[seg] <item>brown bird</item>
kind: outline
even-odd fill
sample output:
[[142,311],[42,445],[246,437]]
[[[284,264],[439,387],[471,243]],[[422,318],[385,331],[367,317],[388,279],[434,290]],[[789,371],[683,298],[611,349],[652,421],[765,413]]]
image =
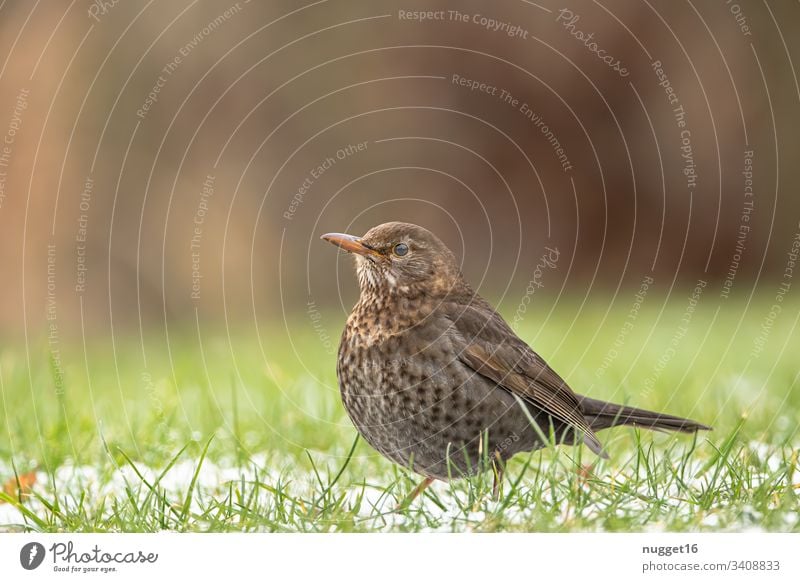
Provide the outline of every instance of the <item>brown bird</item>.
[[336,233],[326,234],[321,238],[354,255],[361,295],[346,323],[339,347],[337,373],[344,406],[361,435],[384,456],[426,477],[406,501],[410,501],[435,479],[447,480],[493,469],[497,495],[505,461],[516,453],[542,448],[550,442],[574,444],[583,442],[596,454],[606,457],[595,432],[612,426],[627,425],[692,433],[709,427],[688,419],[615,404],[578,395],[509,326],[493,308],[464,281],[453,253],[431,232],[411,223],[391,222],[374,227],[362,237]]

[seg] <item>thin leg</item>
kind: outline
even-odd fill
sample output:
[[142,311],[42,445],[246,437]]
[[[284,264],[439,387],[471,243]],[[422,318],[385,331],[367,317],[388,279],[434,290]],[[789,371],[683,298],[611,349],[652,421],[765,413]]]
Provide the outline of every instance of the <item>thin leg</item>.
[[422,482],[420,482],[410,494],[404,498],[398,506],[398,509],[404,509],[408,507],[411,503],[417,497],[429,486],[434,482],[434,478],[430,477],[426,477]]
[[502,493],[502,485],[504,473],[504,468],[502,460],[498,452],[496,452],[492,460],[492,468],[494,477],[493,486],[493,498],[495,501],[499,500]]
[[584,464],[577,469],[578,482],[581,484],[585,484],[593,475],[593,464]]

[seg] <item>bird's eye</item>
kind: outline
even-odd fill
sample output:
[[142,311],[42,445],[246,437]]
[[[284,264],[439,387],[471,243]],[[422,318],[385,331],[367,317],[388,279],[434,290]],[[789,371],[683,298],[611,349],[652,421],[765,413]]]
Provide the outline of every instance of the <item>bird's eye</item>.
[[395,255],[400,257],[405,256],[409,252],[409,248],[407,244],[403,243],[399,243],[394,246],[393,251]]

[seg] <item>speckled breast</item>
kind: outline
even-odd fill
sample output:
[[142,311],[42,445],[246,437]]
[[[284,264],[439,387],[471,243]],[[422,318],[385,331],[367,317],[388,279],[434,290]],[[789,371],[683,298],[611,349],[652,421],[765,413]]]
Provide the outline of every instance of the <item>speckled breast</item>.
[[538,441],[526,415],[512,396],[463,364],[449,336],[446,322],[429,313],[411,325],[400,329],[382,326],[380,332],[368,324],[371,315],[356,310],[349,319],[340,344],[337,372],[344,406],[359,431],[374,448],[389,458],[424,475],[443,479],[471,474],[487,468],[486,463],[496,451],[504,460],[519,451],[533,449]]

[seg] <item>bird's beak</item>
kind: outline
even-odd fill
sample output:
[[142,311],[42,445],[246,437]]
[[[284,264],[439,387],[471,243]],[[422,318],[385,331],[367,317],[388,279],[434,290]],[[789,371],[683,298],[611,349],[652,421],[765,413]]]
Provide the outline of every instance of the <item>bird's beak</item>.
[[333,233],[329,233],[321,236],[322,239],[333,244],[350,253],[353,253],[368,257],[379,257],[382,255],[379,252],[362,242],[360,238],[349,234]]

